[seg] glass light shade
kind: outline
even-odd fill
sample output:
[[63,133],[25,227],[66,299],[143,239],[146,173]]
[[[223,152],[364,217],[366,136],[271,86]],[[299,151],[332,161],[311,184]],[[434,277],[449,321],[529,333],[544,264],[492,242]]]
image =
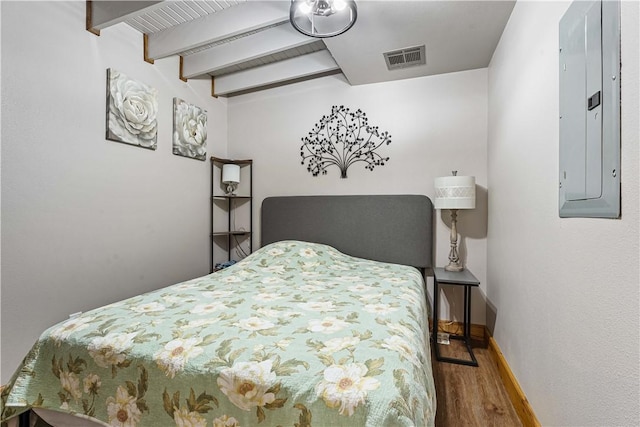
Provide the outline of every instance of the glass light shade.
[[475,177],[471,176],[448,176],[435,178],[434,182],[435,192],[434,207],[437,209],[474,209],[476,200],[475,193]]
[[240,182],[240,166],[235,164],[224,164],[222,170],[222,181],[224,184],[228,184],[232,183],[237,184]]
[[346,6],[346,1],[344,0],[334,0],[333,5],[334,8],[339,11],[344,9]]
[[290,22],[295,29],[303,34],[313,37],[320,38],[332,37],[344,33],[354,25],[357,17],[357,7],[354,0],[292,0],[290,10]]
[[299,12],[304,14],[308,14],[310,13],[312,9],[312,5],[310,2],[304,1],[302,3],[301,1],[298,7]]

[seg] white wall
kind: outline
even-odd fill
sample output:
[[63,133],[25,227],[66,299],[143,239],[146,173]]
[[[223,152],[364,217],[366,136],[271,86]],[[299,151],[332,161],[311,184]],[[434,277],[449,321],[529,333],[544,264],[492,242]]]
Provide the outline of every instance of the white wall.
[[[461,244],[463,258],[482,283],[482,292],[473,293],[472,322],[481,324],[485,322],[484,288],[486,281],[486,173],[487,69],[445,75],[360,86],[349,86],[341,76],[333,76],[271,90],[230,98],[228,104],[229,134],[229,152],[234,158],[254,158],[254,240],[257,248],[259,241],[259,211],[262,200],[267,196],[338,194],[423,194],[433,197],[433,177],[448,175],[455,169],[462,175],[476,175],[478,190],[477,210],[459,212],[459,230],[463,238]],[[355,110],[359,108],[365,112],[370,124],[391,133],[392,143],[379,150],[380,155],[390,157],[389,163],[369,171],[359,162],[348,168],[348,179],[341,179],[338,168],[328,168],[328,175],[313,177],[301,163],[300,148],[302,139],[325,114],[329,114],[333,105],[343,105]],[[448,262],[449,230],[438,211],[436,215],[436,265],[441,266]],[[462,295],[447,287],[447,293],[452,304],[453,318],[462,320]],[[442,318],[450,317],[446,300],[441,311]],[[450,214],[446,210],[445,217],[448,224]]]
[[[2,234],[2,216],[1,212],[2,202],[1,191],[0,194],[0,237]],[[0,261],[0,301],[1,303],[2,297],[2,288],[1,284],[2,270],[2,264]],[[0,333],[2,329],[1,317],[2,319],[2,304],[0,304]],[[0,54],[0,80],[1,82],[2,70],[2,59]],[[0,128],[1,130],[2,116],[2,112],[1,101],[0,103]],[[1,138],[1,133],[0,136],[0,165],[2,161]],[[0,365],[1,363],[2,345],[2,341],[0,338]],[[2,18],[2,3],[0,3],[0,23]],[[2,31],[0,31],[0,47],[2,44]],[[0,83],[0,99],[2,99],[2,88]],[[0,189],[2,182],[2,175],[0,170]],[[2,246],[0,243],[0,259],[1,261]],[[1,377],[0,379],[0,383],[3,383]],[[1,366],[0,368],[0,374],[1,372]]]
[[[142,35],[126,25],[105,29],[99,38],[85,30],[85,2],[2,2],[2,367],[1,379],[4,384],[43,329],[77,312],[208,273],[209,163],[172,155],[172,97],[179,97],[208,110],[208,152],[226,153],[226,100],[210,98],[210,81],[179,81],[177,58],[158,61],[153,66],[142,61]],[[105,140],[106,69],[110,66],[159,90],[158,149],[153,151]]]
[[570,3],[518,1],[489,67],[489,136],[488,140],[489,202],[487,298],[491,307],[487,313],[488,326],[494,327],[494,336],[543,425],[587,426],[639,425],[639,248],[639,159],[638,154],[639,126],[639,4],[635,1],[623,1],[622,9],[622,218],[617,220],[603,219],[561,219],[558,215],[558,23]]

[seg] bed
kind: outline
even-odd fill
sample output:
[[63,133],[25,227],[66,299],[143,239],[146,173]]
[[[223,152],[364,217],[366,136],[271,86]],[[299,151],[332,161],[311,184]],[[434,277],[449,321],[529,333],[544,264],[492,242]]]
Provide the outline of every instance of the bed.
[[414,426],[433,425],[436,407],[434,382],[431,369],[424,273],[431,265],[432,204],[426,196],[319,196],[266,198],[262,205],[262,248],[240,262],[224,270],[80,314],[45,331],[2,393],[2,421],[8,421],[32,409],[52,425],[100,425],[133,427],[184,426]]

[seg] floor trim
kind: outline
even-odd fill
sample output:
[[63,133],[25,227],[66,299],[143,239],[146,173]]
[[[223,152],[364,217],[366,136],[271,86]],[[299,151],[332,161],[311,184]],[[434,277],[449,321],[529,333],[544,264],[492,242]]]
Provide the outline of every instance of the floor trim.
[[497,343],[487,330],[488,342],[488,347],[493,358],[496,364],[501,377],[512,404],[524,427],[540,427],[541,425],[536,416],[522,389],[517,381]]

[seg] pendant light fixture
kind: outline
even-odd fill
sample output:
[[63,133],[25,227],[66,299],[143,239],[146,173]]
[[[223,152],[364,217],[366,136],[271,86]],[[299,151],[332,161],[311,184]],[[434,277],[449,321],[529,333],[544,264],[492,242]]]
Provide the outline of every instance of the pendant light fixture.
[[292,0],[290,10],[290,22],[295,29],[303,34],[313,37],[320,38],[326,38],[336,36],[345,32],[353,26],[357,17],[357,7],[354,0]]

